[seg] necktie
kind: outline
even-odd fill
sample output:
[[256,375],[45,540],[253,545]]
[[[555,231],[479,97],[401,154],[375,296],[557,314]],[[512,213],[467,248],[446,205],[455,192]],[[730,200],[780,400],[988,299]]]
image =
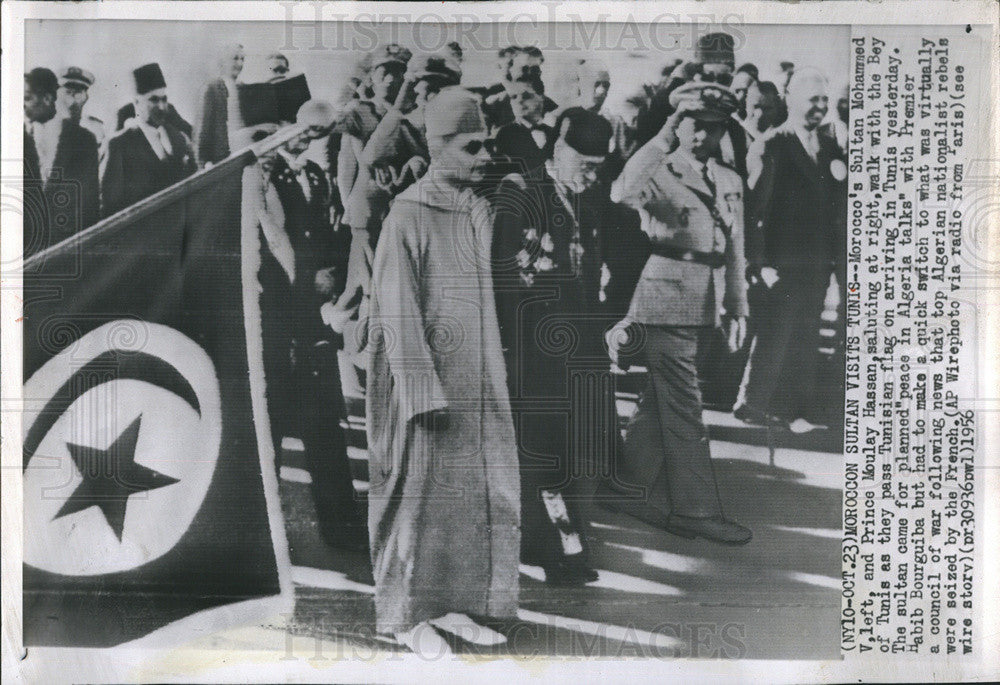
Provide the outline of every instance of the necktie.
[[166,157],[172,155],[173,151],[169,137],[165,128],[161,126],[157,128],[158,137]]
[[817,160],[819,148],[818,140],[815,129],[807,131],[806,135],[807,145],[807,152],[813,161]]
[[303,192],[303,194],[307,202],[311,202],[311,188],[308,176],[304,169],[300,167],[295,173],[298,182]]
[[707,163],[702,165],[701,172],[702,178],[711,195],[714,197],[716,192],[716,188],[714,183],[711,178],[709,172],[709,167]]
[[161,129],[157,128],[150,132],[149,128],[140,126],[140,129],[147,140],[156,157],[161,161],[165,160],[167,156],[167,152],[163,145],[163,140],[160,134]]

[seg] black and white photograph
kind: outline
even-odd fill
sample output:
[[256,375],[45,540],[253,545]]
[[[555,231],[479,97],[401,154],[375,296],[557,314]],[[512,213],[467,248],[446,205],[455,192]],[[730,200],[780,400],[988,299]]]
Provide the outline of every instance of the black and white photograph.
[[[973,181],[990,175],[987,104],[996,72],[980,63],[997,25],[900,27],[748,18],[734,11],[633,21],[621,3],[569,4],[569,20],[522,19],[508,5],[416,5],[383,17],[373,3],[274,3],[266,19],[216,3],[161,3],[163,13],[82,6],[18,19],[17,45],[24,99],[4,64],[4,242],[17,236],[5,213],[17,202],[22,247],[3,250],[4,288],[17,286],[17,324],[4,314],[4,410],[5,475],[18,475],[19,585],[20,657],[177,648],[166,661],[83,679],[424,681],[441,668],[516,665],[513,680],[551,659],[674,662],[751,662],[839,662],[846,657],[967,653],[987,647],[972,567],[983,570],[982,399],[996,390],[978,377],[990,271],[987,211],[996,189]],[[323,670],[349,663],[379,665],[368,677]],[[382,664],[415,660],[421,676]],[[765,678],[817,680],[814,670]]]

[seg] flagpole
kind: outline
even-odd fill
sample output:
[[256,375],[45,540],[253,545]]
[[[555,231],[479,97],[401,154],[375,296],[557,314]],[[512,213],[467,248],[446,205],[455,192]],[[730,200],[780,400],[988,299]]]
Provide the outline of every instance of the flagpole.
[[277,131],[269,137],[233,152],[229,157],[143,199],[101,220],[89,227],[25,259],[20,274],[42,267],[46,260],[89,242],[97,236],[107,234],[174,202],[179,198],[212,182],[214,177],[236,167],[243,167],[256,161],[259,157],[299,136],[307,128],[302,124],[292,124]]

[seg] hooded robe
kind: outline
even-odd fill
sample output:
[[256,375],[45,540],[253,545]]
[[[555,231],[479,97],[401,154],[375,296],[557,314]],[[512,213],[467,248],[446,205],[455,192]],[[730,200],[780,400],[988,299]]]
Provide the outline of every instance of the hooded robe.
[[[378,631],[400,633],[423,621],[452,612],[498,617],[516,616],[518,583],[520,489],[516,448],[491,280],[490,261],[492,225],[485,201],[434,180],[433,165],[426,176],[397,197],[385,221],[374,261],[370,315],[367,411],[370,479],[369,522]],[[433,431],[414,417],[443,409],[450,423]]]

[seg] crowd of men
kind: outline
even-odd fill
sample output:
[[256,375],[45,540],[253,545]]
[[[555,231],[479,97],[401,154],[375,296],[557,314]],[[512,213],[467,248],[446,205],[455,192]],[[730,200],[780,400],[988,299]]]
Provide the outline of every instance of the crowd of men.
[[[330,546],[371,551],[378,629],[413,647],[447,649],[439,635],[482,618],[516,615],[519,562],[542,566],[550,585],[584,585],[598,579],[588,557],[587,522],[580,509],[582,474],[605,473],[596,501],[679,536],[738,546],[751,541],[752,531],[725,516],[703,421],[699,363],[715,339],[749,356],[733,413],[748,424],[800,431],[830,420],[815,400],[820,318],[832,275],[843,288],[846,92],[831,111],[827,78],[818,70],[783,64],[783,83],[762,82],[754,64],[737,65],[731,36],[714,32],[699,39],[694,59],[667,65],[660,81],[631,96],[612,114],[605,103],[613,84],[608,68],[593,60],[580,60],[577,101],[557,104],[546,93],[543,53],[536,47],[507,47],[497,53],[498,83],[483,87],[462,86],[462,47],[418,56],[393,43],[368,54],[339,106],[311,99],[297,111],[303,134],[263,155],[243,173],[243,206],[259,229],[261,304],[269,413],[276,454],[285,435],[303,439],[321,535]],[[25,176],[39,180],[42,194],[59,178],[79,181],[83,213],[77,231],[276,131],[278,125],[245,127],[233,93],[245,59],[242,46],[228,46],[219,61],[219,77],[205,86],[195,127],[170,106],[164,76],[155,63],[134,70],[135,100],[109,136],[82,110],[95,76],[76,66],[56,74],[40,67],[25,75]],[[356,504],[341,424],[345,394],[366,395],[370,485],[367,520]],[[619,367],[645,366],[647,387],[622,439],[617,428],[609,359]],[[277,53],[267,58],[274,80],[288,77],[289,59]],[[494,644],[504,637],[477,623],[476,640]]]

